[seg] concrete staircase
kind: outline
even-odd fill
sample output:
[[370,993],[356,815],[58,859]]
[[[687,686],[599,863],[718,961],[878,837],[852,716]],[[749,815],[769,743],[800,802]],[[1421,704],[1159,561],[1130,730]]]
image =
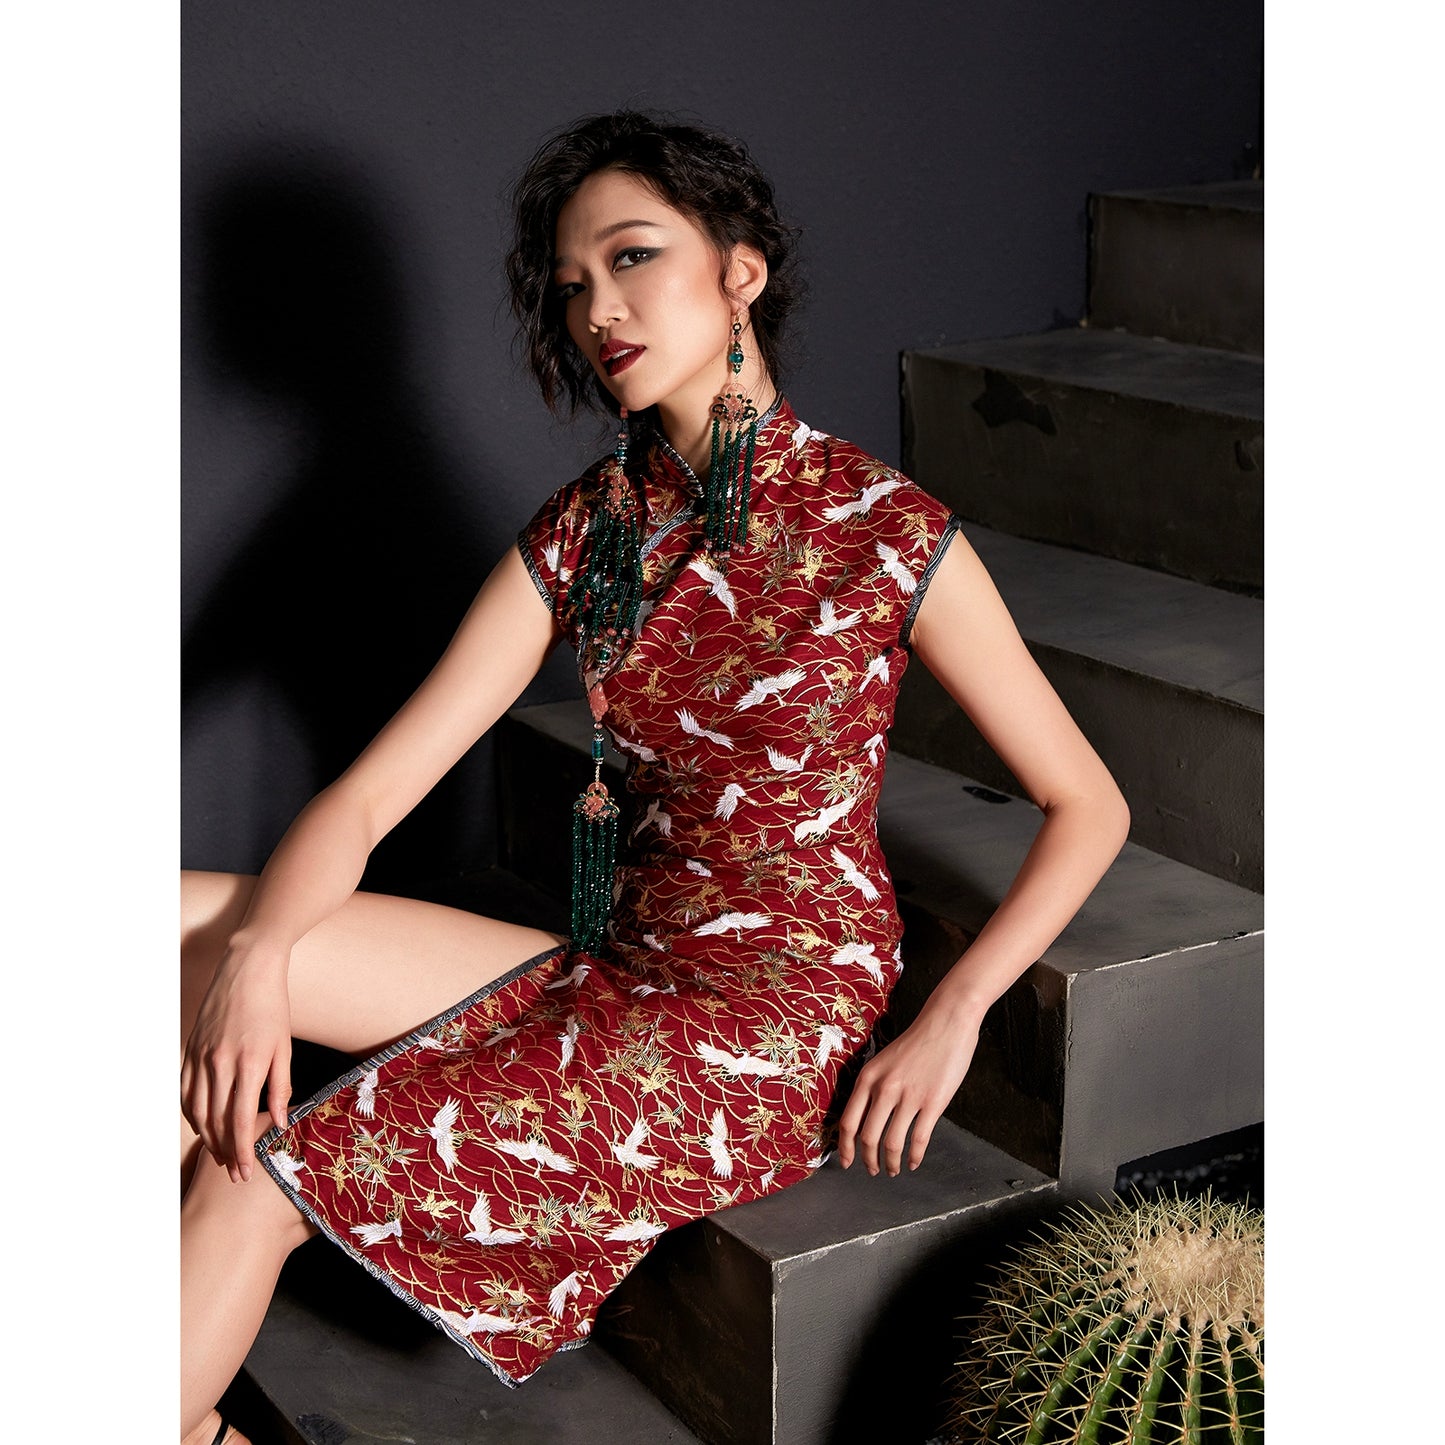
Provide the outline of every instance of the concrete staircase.
[[[1262,608],[1259,243],[1263,193],[1247,184],[1094,197],[1088,323],[1083,329],[906,354],[903,366],[907,468],[959,513],[1037,657],[1124,787],[1135,816],[1132,841],[1073,923],[989,1015],[970,1076],[935,1131],[923,1168],[893,1180],[830,1163],[797,1187],[668,1233],[604,1306],[591,1347],[559,1356],[521,1389],[511,1392],[319,1240],[294,1258],[239,1386],[259,1445],[381,1440],[704,1442],[708,1445],[922,1445],[937,1432],[961,1315],[1002,1247],[1063,1201],[1112,1189],[1122,1165],[1262,1120]],[[882,1036],[904,1027],[995,906],[1034,835],[1040,816],[920,664],[906,675],[878,821],[906,925],[904,970]],[[557,827],[585,770],[590,723],[580,702],[513,710],[498,729],[504,867],[434,896],[559,928],[567,869]]]

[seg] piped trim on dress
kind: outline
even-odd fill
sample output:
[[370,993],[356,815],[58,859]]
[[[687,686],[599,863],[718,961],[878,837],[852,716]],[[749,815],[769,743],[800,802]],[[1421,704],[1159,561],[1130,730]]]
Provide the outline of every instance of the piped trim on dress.
[[917,612],[929,583],[941,561],[954,534],[962,529],[962,519],[955,513],[950,513],[942,533],[926,566],[918,580],[906,611],[900,632],[897,645],[912,650],[909,640]]
[[[468,1335],[449,1326],[436,1309],[418,1299],[381,1266],[332,1229],[271,1161],[268,1150],[283,1138],[286,1131],[274,1125],[254,1145],[256,1156],[279,1188],[308,1221],[397,1297],[489,1368],[508,1387],[515,1388],[537,1371],[513,1377],[479,1349]],[[503,987],[559,955],[566,957],[571,943],[554,946],[521,963],[339,1077],[290,1113],[288,1128],[338,1092],[355,1084],[367,1073],[414,1047],[416,1043]],[[556,1345],[551,1354],[581,1347],[590,1342],[585,1337]]]
[[528,571],[536,587],[549,610],[555,613],[556,607],[555,600],[539,570],[532,555],[529,543],[529,527],[523,527],[516,536],[516,544]]
[[[700,500],[702,494],[703,484],[690,465],[672,446],[659,427],[653,424],[650,430],[658,448],[680,471],[691,487],[696,489]],[[758,436],[757,448],[760,455],[763,447],[762,436],[765,429],[776,420],[785,403],[784,395],[779,392],[770,406],[758,419],[756,425]]]

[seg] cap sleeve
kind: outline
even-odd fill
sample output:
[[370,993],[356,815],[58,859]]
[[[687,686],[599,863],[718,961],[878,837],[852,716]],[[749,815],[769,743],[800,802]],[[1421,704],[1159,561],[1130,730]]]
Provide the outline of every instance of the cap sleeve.
[[893,506],[879,510],[879,528],[875,539],[884,568],[897,565],[913,577],[913,586],[904,596],[897,641],[900,647],[910,647],[909,639],[918,611],[932,579],[962,521],[949,507],[906,477],[902,486],[890,495]]
[[589,495],[595,472],[593,468],[576,480],[561,487],[546,500],[517,535],[517,546],[540,595],[550,610],[558,612],[559,594],[565,599],[566,587],[576,570],[586,533]]

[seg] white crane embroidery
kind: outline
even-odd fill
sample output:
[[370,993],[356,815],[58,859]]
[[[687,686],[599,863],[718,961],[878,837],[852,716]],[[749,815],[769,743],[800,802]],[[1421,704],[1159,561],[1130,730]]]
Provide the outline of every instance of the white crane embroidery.
[[568,1298],[580,1297],[582,1271],[574,1271],[556,1284],[549,1295],[549,1309],[554,1317],[560,1319]]
[[640,1146],[648,1140],[649,1130],[645,1120],[640,1117],[624,1141],[612,1140],[612,1148],[616,1157],[621,1163],[649,1170],[661,1162],[659,1156],[642,1151]]
[[361,1239],[363,1246],[368,1247],[375,1245],[390,1237],[400,1238],[402,1232],[400,1218],[395,1218],[385,1221],[352,1226],[350,1231]]
[[480,1244],[489,1246],[521,1242],[527,1237],[522,1232],[512,1229],[497,1228],[493,1225],[488,1197],[484,1192],[479,1192],[469,1215],[470,1230],[463,1237]]
[[768,757],[773,768],[780,772],[791,773],[802,771],[813,749],[811,742],[804,749],[801,755],[797,758],[784,754],[769,745],[766,749]]
[[373,1068],[365,1073],[358,1081],[356,1087],[356,1113],[363,1117],[373,1119],[375,1112],[375,1094],[379,1079],[379,1069]]
[[841,1051],[846,1041],[846,1036],[841,1027],[830,1024],[819,1024],[820,1039],[815,1056],[815,1064],[819,1067],[823,1067],[832,1053]]
[[732,1077],[751,1076],[770,1077],[785,1073],[785,1066],[772,1060],[748,1054],[735,1055],[703,1042],[698,1042],[696,1046],[697,1053],[706,1062],[722,1069]]
[[563,1032],[556,1036],[562,1047],[560,1053],[560,1069],[565,1070],[572,1061],[579,1032],[579,1024],[575,1013],[570,1013],[565,1023]]
[[733,1171],[733,1160],[727,1150],[728,1135],[726,1118],[723,1109],[720,1105],[714,1112],[707,1141],[707,1147],[713,1163],[712,1173],[717,1177],[731,1178]]
[[859,684],[858,691],[860,695],[872,679],[878,678],[886,685],[890,679],[890,674],[888,658],[886,654],[880,654],[869,663]]
[[768,698],[781,694],[804,680],[807,674],[805,669],[795,668],[774,676],[754,680],[749,690],[736,704],[735,711],[746,710],[764,701]]
[[837,804],[823,807],[816,815],[797,824],[793,830],[795,842],[801,843],[807,839],[824,836],[831,827],[851,810],[858,796],[854,794],[847,797]]
[[624,738],[613,730],[611,735],[615,744],[619,749],[635,754],[643,761],[651,763],[657,761],[658,755],[654,750],[644,745],[634,743]]
[[737,940],[741,941],[742,930],[766,926],[774,920],[769,913],[729,911],[704,924],[695,927],[690,931],[695,935],[717,935],[734,929]]
[[574,966],[571,971],[546,985],[547,990],[551,990],[573,985],[579,985],[591,969],[591,965],[583,961],[579,961]]
[[691,735],[709,740],[731,749],[734,747],[733,741],[729,736],[702,727],[691,712],[686,709],[675,710],[677,718],[684,731]]
[[879,890],[839,848],[834,847],[831,851],[832,860],[840,869],[846,882],[860,890],[867,901],[875,901],[879,896]]
[[633,1241],[655,1238],[666,1231],[667,1226],[643,1220],[633,1220],[612,1229],[603,1237],[608,1240]]
[[792,434],[791,439],[793,450],[800,453],[808,442],[815,439],[826,440],[828,435],[812,428],[805,423],[800,421]]
[[509,1332],[541,1321],[544,1317],[536,1316],[525,1319],[514,1319],[475,1310],[465,1317],[458,1312],[436,1309],[436,1315],[457,1332],[469,1336],[480,1332],[493,1333]]
[[737,612],[735,597],[727,583],[725,573],[711,566],[703,558],[693,558],[687,566],[700,576],[709,584],[711,595],[722,601],[732,617],[736,618]]
[[482,1041],[482,1047],[493,1047],[508,1038],[513,1037],[521,1031],[520,1025],[509,1027],[497,1027],[491,1035]]
[[870,511],[874,503],[884,496],[902,486],[902,480],[896,475],[862,488],[857,499],[850,502],[825,508],[822,514],[828,521],[841,521],[850,517],[864,515]]
[[[740,784],[730,783],[724,789],[715,806],[714,817],[731,819],[739,801],[747,800],[747,795]],[[694,865],[693,861],[689,859],[688,866],[696,871],[702,868],[701,864]],[[709,871],[705,876],[711,876]]]
[[273,1150],[267,1155],[288,1186],[294,1189],[299,1188],[299,1173],[305,1170],[307,1166],[284,1150]]
[[834,951],[829,962],[836,967],[858,964],[864,967],[877,983],[883,983],[882,962],[876,957],[873,944],[853,942],[843,945]]
[[840,616],[837,612],[833,598],[824,598],[820,600],[820,611],[819,622],[811,629],[814,634],[822,636],[832,636],[856,624],[864,616],[860,609]]
[[434,1141],[437,1154],[449,1173],[453,1172],[457,1157],[454,1127],[458,1118],[460,1103],[456,1098],[449,1098],[436,1113],[428,1132]]
[[875,550],[881,561],[880,572],[890,576],[898,585],[903,595],[910,595],[916,590],[917,580],[914,575],[900,559],[900,555],[898,551],[882,542],[876,542]]
[[525,1140],[495,1140],[496,1147],[505,1153],[524,1160],[541,1163],[547,1167],[565,1173],[573,1173],[576,1169],[575,1161],[557,1153],[536,1139],[529,1138]]
[[672,816],[663,811],[661,800],[653,798],[644,815],[634,825],[630,836],[634,837],[643,829],[650,825],[655,827],[661,836],[670,838],[672,834]]

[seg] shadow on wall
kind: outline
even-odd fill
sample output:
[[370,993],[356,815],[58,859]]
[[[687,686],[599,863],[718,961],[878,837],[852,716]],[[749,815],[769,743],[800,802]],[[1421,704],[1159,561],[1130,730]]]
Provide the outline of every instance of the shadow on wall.
[[[299,460],[277,503],[235,553],[215,559],[205,592],[183,637],[183,703],[188,708],[223,689],[260,679],[286,700],[308,755],[280,773],[312,777],[311,794],[338,776],[417,685],[442,651],[490,565],[477,514],[465,505],[459,476],[431,435],[408,375],[401,277],[393,246],[354,179],[327,165],[254,160],[215,183],[194,202],[200,282],[194,336],[224,386],[242,388],[300,422]],[[467,759],[377,849],[364,881],[368,887],[438,875],[477,853],[476,786],[486,758]]]

